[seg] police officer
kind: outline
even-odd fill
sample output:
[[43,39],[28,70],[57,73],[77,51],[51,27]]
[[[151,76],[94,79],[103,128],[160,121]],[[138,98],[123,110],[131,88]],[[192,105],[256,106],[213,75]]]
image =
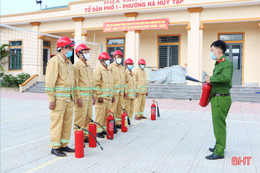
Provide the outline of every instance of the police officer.
[[232,87],[233,66],[231,62],[226,58],[224,54],[226,50],[226,43],[220,40],[217,40],[211,44],[211,58],[215,61],[215,67],[213,71],[213,76],[206,77],[205,81],[212,84],[211,97],[211,102],[212,116],[213,126],[216,143],[214,147],[208,149],[213,153],[205,158],[207,159],[212,160],[220,159],[224,159],[224,151],[226,147],[226,120],[231,104],[230,88]]

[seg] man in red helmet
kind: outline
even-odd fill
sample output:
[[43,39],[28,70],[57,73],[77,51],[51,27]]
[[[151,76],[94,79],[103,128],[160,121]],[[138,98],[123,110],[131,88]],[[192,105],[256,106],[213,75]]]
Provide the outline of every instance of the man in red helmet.
[[146,96],[148,96],[148,92],[147,81],[146,73],[144,70],[146,66],[146,63],[144,59],[140,59],[138,62],[139,67],[137,69],[134,74],[135,74],[137,86],[137,92],[136,90],[137,98],[135,101],[135,106],[134,111],[135,119],[138,120],[145,119],[147,118],[143,116],[143,114],[145,106]]
[[136,79],[134,73],[132,72],[133,66],[134,63],[132,59],[129,58],[125,60],[125,76],[126,84],[125,93],[128,93],[127,97],[124,100],[124,107],[127,111],[129,117],[131,122],[131,120],[133,116],[134,105],[134,101],[136,97]]
[[113,111],[115,115],[116,125],[117,128],[121,128],[121,120],[122,108],[124,99],[124,95],[126,98],[127,94],[127,93],[123,92],[126,90],[124,90],[126,86],[125,81],[125,74],[124,67],[121,65],[123,56],[122,52],[119,50],[118,50],[113,53],[113,57],[114,61],[111,65],[108,66],[108,68],[111,72],[113,77],[114,85],[113,89],[113,93],[115,100],[115,101],[112,105],[112,113]]
[[[92,94],[93,89],[94,85],[93,72],[92,67],[90,67],[87,63],[90,57],[89,54],[90,47],[89,49],[85,44],[81,44],[76,47],[75,52],[79,60],[73,65],[74,69],[74,76],[75,80],[74,89],[75,96],[74,115],[74,123],[72,124],[75,124],[86,129],[90,129],[88,127],[90,121],[89,118],[93,119],[92,118],[92,103],[94,106],[95,102],[95,98]],[[84,142],[88,143],[88,133],[84,131]],[[75,125],[74,127],[74,132],[78,129]]]
[[[110,71],[109,72],[108,66],[110,63],[110,59],[111,59],[108,53],[104,52],[99,55],[98,60],[100,61],[101,65],[97,68],[94,71],[94,85],[95,89],[94,92],[97,99],[96,105],[95,108],[96,119],[95,121],[100,124],[106,128],[106,119],[108,115],[107,109],[111,109],[111,101],[114,102],[113,93],[113,78]],[[100,138],[104,138],[104,133],[102,128],[98,127],[97,128],[97,137]]]
[[68,37],[62,37],[57,41],[58,54],[49,60],[46,70],[46,80],[45,78],[46,86],[46,92],[48,96],[49,100],[49,106],[51,119],[50,130],[51,141],[50,145],[52,148],[51,153],[59,157],[63,157],[67,155],[64,152],[74,152],[75,150],[68,147],[68,144],[70,140],[72,122],[73,112],[73,101],[74,91],[73,93],[74,85],[74,76],[72,64],[69,59],[72,55],[74,44]]

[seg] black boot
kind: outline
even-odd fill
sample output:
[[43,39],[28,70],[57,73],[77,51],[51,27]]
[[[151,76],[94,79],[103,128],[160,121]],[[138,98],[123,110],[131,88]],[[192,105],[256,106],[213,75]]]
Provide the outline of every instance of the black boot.
[[84,139],[84,143],[89,143],[89,138],[85,138],[87,139]]
[[72,149],[67,146],[65,147],[63,147],[59,148],[63,151],[68,152],[75,152],[75,149]]
[[205,157],[206,159],[211,160],[223,159],[225,157],[223,156],[217,155],[213,153],[213,154],[210,155]]
[[116,125],[116,128],[121,129],[121,125]]
[[51,153],[52,154],[53,154],[59,157],[66,157],[66,155],[60,148],[56,149],[52,148]]
[[101,133],[97,133],[97,137],[100,138],[104,138],[104,135]]
[[209,148],[209,151],[214,152],[216,145],[212,148]]

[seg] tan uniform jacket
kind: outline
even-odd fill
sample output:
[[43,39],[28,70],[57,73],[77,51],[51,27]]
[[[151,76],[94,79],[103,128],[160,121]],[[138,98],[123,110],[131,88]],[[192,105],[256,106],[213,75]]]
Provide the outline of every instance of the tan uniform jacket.
[[126,68],[125,71],[125,75],[126,85],[127,87],[125,88],[125,92],[128,93],[128,97],[126,98],[130,99],[134,99],[136,96],[136,80],[135,76],[133,72]]
[[80,60],[79,60],[73,65],[74,69],[74,75],[75,81],[74,88],[75,98],[77,99],[82,97],[86,98],[87,97],[92,97],[92,95],[94,87],[93,71],[91,67]]
[[140,94],[146,94],[148,92],[147,81],[146,72],[139,67],[138,67],[134,73],[134,76],[135,74],[137,84],[136,84],[137,86],[137,88],[136,92]]
[[126,87],[125,80],[125,71],[123,66],[122,65],[118,65],[115,61],[113,63],[109,65],[108,69],[111,71],[113,78],[114,85],[113,88],[113,94],[116,95],[123,94]]
[[99,67],[94,70],[94,91],[96,98],[100,98],[100,97],[111,100],[113,96],[113,78],[111,72],[106,68],[102,65],[99,66]]
[[49,102],[54,102],[56,98],[57,99],[73,99],[74,94],[73,89],[74,91],[74,76],[73,67],[71,61],[68,59],[65,61],[63,57],[59,54],[49,60],[47,65],[46,72],[46,76],[45,80],[46,86],[46,92],[48,96],[49,100]]

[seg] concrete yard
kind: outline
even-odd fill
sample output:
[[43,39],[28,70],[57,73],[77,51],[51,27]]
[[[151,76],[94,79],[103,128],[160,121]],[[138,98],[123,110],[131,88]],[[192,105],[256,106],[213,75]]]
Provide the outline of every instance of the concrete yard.
[[[173,100],[167,99],[156,100],[159,101],[161,117],[154,121],[150,121],[150,107],[153,100],[147,100],[145,114],[149,119],[136,122],[138,121],[133,121],[134,126],[130,127],[127,133],[118,133],[113,141],[107,140],[99,140],[104,149],[102,152],[98,146],[94,149],[85,147],[85,157],[81,159],[76,159],[73,153],[64,158],[59,158],[50,154],[50,149],[49,142],[50,138],[49,133],[50,117],[48,107],[48,100],[46,94],[28,93],[23,93],[8,91],[1,91],[1,172],[61,172],[78,173],[82,172],[99,173],[119,172],[128,173],[150,173],[154,172],[159,173],[184,173],[188,172],[209,173],[214,172],[237,173],[260,172],[260,103],[248,103],[234,102],[227,119],[227,147],[225,153],[225,159],[213,161],[206,160],[205,156],[212,153],[207,149],[213,146],[215,141],[212,126],[210,105],[206,108],[201,108],[196,100]],[[249,163],[238,165],[232,165],[232,159],[234,156],[243,158],[248,156],[252,158]],[[74,134],[71,137],[70,147],[74,148]]]

